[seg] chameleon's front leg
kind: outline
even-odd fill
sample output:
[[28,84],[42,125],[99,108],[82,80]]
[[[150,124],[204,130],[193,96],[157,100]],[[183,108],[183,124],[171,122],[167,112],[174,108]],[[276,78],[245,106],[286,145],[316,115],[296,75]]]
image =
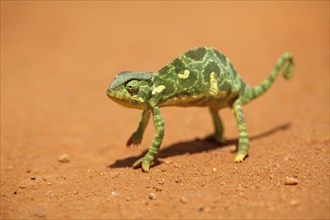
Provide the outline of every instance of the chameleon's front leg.
[[127,142],[127,146],[134,145],[139,145],[141,142],[143,137],[144,131],[148,123],[150,116],[150,110],[148,109],[146,109],[142,111],[142,115],[141,119],[139,123],[138,129],[134,132],[128,140]]
[[237,99],[233,104],[233,111],[234,111],[237,122],[237,124],[239,131],[239,138],[238,149],[237,153],[235,157],[235,162],[242,162],[247,155],[248,154],[249,144],[249,139],[247,133],[246,124],[244,118],[242,107],[242,101],[239,99]]
[[150,148],[149,149],[146,155],[138,160],[133,164],[133,168],[138,168],[136,167],[142,166],[142,170],[146,172],[148,172],[151,165],[155,158],[155,157],[159,151],[160,146],[162,142],[164,134],[164,123],[158,106],[151,108],[152,113],[154,125],[156,129],[156,135],[155,135]]

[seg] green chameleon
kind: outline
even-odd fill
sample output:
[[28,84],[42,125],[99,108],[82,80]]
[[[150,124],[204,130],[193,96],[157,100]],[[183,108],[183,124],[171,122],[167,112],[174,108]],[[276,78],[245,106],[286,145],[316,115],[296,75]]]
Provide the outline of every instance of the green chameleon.
[[108,88],[107,94],[111,99],[120,104],[127,107],[141,109],[142,115],[138,128],[131,136],[127,142],[127,146],[140,144],[151,113],[156,131],[156,134],[146,155],[138,160],[133,165],[134,168],[141,166],[143,171],[148,172],[150,167],[158,152],[164,136],[164,122],[160,111],[160,107],[167,106],[193,106],[208,107],[213,119],[215,131],[211,138],[220,143],[224,143],[223,128],[222,122],[218,114],[218,110],[225,107],[231,107],[236,118],[239,132],[238,150],[235,158],[235,162],[242,162],[248,153],[249,141],[243,113],[242,106],[267,91],[277,76],[283,66],[283,77],[289,79],[293,76],[294,62],[292,54],[288,52],[284,53],[278,60],[275,66],[263,83],[254,87],[247,85],[239,76],[228,58],[222,53],[210,47],[198,47],[190,50],[182,54],[155,73],[149,72],[122,72],[117,75]]

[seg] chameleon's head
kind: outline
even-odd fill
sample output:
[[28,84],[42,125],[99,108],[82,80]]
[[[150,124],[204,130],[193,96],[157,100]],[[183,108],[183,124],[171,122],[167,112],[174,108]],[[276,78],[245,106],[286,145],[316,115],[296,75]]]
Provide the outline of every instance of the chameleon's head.
[[151,91],[151,86],[152,72],[122,72],[116,75],[116,76],[108,88],[107,93],[108,97],[120,104],[126,107],[142,109],[146,107],[148,103]]

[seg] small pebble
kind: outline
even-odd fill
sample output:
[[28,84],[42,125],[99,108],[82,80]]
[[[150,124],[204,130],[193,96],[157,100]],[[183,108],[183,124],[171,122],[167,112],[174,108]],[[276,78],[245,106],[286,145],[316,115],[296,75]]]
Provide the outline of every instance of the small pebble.
[[299,201],[295,200],[291,200],[290,202],[291,203],[289,204],[294,206],[299,204]]
[[120,175],[116,172],[111,172],[110,175],[111,178],[113,179],[119,176]]
[[62,163],[66,163],[70,162],[70,159],[68,155],[66,154],[64,154],[58,157],[58,161]]
[[212,171],[215,172],[218,170],[215,168],[213,168]]
[[36,180],[36,177],[32,177],[29,179],[33,180]]
[[150,193],[149,196],[150,201],[151,200],[155,200],[156,199],[156,195],[154,193]]
[[286,177],[285,181],[285,185],[297,185],[298,184],[298,180],[296,178],[290,177]]
[[130,197],[126,197],[126,201],[130,201]]
[[157,182],[161,185],[164,185],[165,181],[166,180],[162,178]]
[[175,163],[174,166],[177,168],[181,168],[181,165]]
[[155,186],[152,188],[156,190],[156,192],[161,192],[162,190],[163,189],[157,186]]
[[47,215],[45,213],[39,212],[37,212],[33,215],[36,216],[38,218],[46,218]]
[[24,189],[25,189],[26,186],[22,185],[19,185],[19,188]]
[[179,179],[176,179],[175,182],[177,183],[179,183],[183,180]]
[[237,147],[235,145],[231,145],[229,148],[230,152],[235,153],[237,151]]
[[53,197],[55,195],[51,192],[53,191],[48,191],[47,194],[48,196]]
[[184,204],[187,204],[188,201],[186,197],[182,196],[180,199],[180,202]]
[[200,212],[204,211],[204,206],[199,206],[198,208],[197,206],[197,211]]
[[243,191],[244,189],[240,183],[237,189],[239,192]]
[[112,197],[113,196],[116,196],[117,194],[117,193],[113,191],[114,192],[111,192]]

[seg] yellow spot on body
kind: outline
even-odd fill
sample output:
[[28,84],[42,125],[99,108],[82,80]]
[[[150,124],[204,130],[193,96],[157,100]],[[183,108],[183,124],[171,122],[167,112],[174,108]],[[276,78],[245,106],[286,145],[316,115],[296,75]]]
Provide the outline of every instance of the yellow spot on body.
[[210,94],[212,95],[216,95],[218,91],[218,81],[216,77],[214,72],[213,71],[210,75]]
[[179,78],[184,79],[188,78],[190,74],[190,71],[188,70],[184,70],[184,71],[179,73],[178,76]]
[[164,85],[160,85],[158,86],[154,88],[153,87],[152,94],[153,96],[154,94],[162,92],[166,87]]
[[144,99],[141,97],[140,97],[137,99],[141,102],[144,102]]

